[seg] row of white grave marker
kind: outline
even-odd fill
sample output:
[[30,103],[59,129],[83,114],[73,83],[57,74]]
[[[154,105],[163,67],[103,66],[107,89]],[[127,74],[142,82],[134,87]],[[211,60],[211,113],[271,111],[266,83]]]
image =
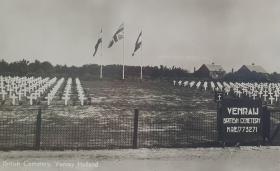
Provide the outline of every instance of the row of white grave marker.
[[70,100],[71,93],[72,79],[73,78],[68,78],[64,91],[62,99],[64,100],[65,107],[67,104],[68,106],[68,100]]
[[84,100],[88,99],[85,97],[85,94],[83,88],[79,79],[80,78],[76,78],[75,80],[76,82],[76,86],[78,94],[78,99],[80,100],[82,107],[84,104]]
[[[10,100],[12,101],[12,105],[16,105],[16,103],[19,103],[25,99],[33,99],[29,101],[33,101],[33,100],[41,97],[49,87],[50,86],[48,77],[43,79],[40,77],[36,78],[32,77],[26,78],[28,77],[21,77],[23,78],[17,77],[6,77],[0,76],[0,87],[1,101]],[[8,95],[7,99],[6,95]]]
[[[48,78],[37,77],[39,78],[29,77],[20,77],[0,76],[0,102],[5,103],[6,101],[11,102],[12,105],[20,104],[21,102],[28,101],[30,105],[33,105],[34,101],[43,99],[47,99],[47,105],[51,105],[52,100],[55,98],[58,91],[63,84],[65,79],[61,77],[59,80],[55,77],[51,79],[47,77]],[[72,78],[68,78],[66,85],[64,90],[62,99],[64,100],[66,106],[71,95]],[[76,78],[78,98],[83,106],[86,98],[79,78]]]
[[57,82],[56,84],[50,91],[45,98],[47,101],[47,105],[50,105],[51,103],[51,102],[57,93],[59,89],[63,83],[64,82],[64,78],[60,78]]
[[242,83],[236,82],[222,82],[216,81],[218,82],[208,81],[183,81],[179,80],[179,81],[174,80],[172,85],[176,86],[192,88],[194,87],[198,89],[202,89],[206,90],[210,89],[213,91],[219,91],[223,92],[228,95],[231,94],[236,96],[240,98],[244,97],[248,97],[254,99],[252,100],[256,100],[256,98],[259,98],[265,102],[269,100],[270,104],[274,104],[274,103],[279,101],[280,91],[280,83],[248,83],[240,82]]
[[49,78],[45,80],[44,84],[41,84],[37,87],[39,88],[35,90],[34,93],[30,93],[29,97],[28,95],[27,98],[28,100],[29,98],[29,104],[32,105],[33,105],[33,101],[36,100],[42,96],[40,95],[43,95],[46,91],[48,89],[55,83],[56,79],[57,78],[54,78],[50,80],[49,79]]

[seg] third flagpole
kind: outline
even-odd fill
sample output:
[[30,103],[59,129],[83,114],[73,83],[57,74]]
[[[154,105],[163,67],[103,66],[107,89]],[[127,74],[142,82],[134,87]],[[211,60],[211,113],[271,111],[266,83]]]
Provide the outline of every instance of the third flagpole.
[[140,61],[141,65],[140,63],[141,67],[140,65],[141,69],[140,79],[142,80],[143,78],[143,70],[142,72],[143,68],[143,54],[142,50],[143,46],[143,33],[141,30],[141,54],[140,58],[141,62]]
[[100,71],[100,79],[104,78],[103,77],[103,66],[101,65],[103,65],[102,61],[103,49],[103,32],[101,28],[101,34],[102,38],[101,45],[101,51],[100,54],[101,58],[100,62],[101,60],[100,64],[101,62]]
[[123,30],[123,63],[122,76],[123,81],[125,77],[124,73],[125,75],[124,71],[125,59],[125,51],[124,53],[125,45],[125,39],[124,41],[125,37],[125,33]]

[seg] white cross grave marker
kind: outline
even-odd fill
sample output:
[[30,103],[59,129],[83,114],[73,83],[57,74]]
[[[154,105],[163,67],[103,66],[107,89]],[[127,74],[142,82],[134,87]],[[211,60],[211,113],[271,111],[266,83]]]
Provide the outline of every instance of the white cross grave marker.
[[260,98],[261,98],[263,93],[262,90],[258,93]]
[[279,94],[277,93],[275,93],[275,96],[274,94],[276,102],[278,101]]
[[221,95],[219,93],[218,97],[218,101],[221,101]]
[[203,87],[204,85],[204,89],[206,92],[207,88],[207,82],[205,80]]
[[2,91],[0,93],[2,95],[2,99],[4,102],[5,98],[5,95],[9,94],[4,90],[2,88]]
[[29,94],[31,95],[26,98],[30,100],[30,105],[33,105],[33,100],[35,100],[37,98],[35,94],[31,93],[33,94]]
[[253,100],[257,99],[256,98],[257,94],[255,93],[252,94]]
[[180,86],[182,85],[182,81],[180,79],[178,82],[179,87]]
[[47,97],[44,98],[47,100],[47,105],[49,106],[51,101],[53,97],[53,96],[50,92],[47,96]]
[[183,83],[183,84],[185,88],[188,84],[188,81],[186,81]]
[[271,103],[272,105],[275,98],[272,96],[270,96],[269,99]]
[[82,107],[84,104],[84,100],[86,100],[86,96],[85,98],[84,95],[81,95],[79,98],[79,99],[81,102]]
[[263,95],[264,101],[266,101],[266,97],[269,95],[265,94]]
[[68,95],[64,95],[66,96],[62,97],[63,100],[65,100],[65,106],[67,106],[68,102],[69,99],[70,101],[70,97]]
[[24,95],[24,93],[20,90],[18,93],[18,98],[20,102],[22,99],[22,95]]
[[16,100],[18,97],[14,94],[10,97],[12,100],[12,105],[15,105],[16,101]]
[[238,90],[237,92],[239,99],[241,96],[242,92]]

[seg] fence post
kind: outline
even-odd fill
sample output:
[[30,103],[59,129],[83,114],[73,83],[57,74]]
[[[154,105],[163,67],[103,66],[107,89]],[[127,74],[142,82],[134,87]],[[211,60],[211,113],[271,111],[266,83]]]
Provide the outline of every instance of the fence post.
[[222,131],[223,118],[222,113],[222,101],[217,101],[217,126],[216,124],[217,130],[217,138],[218,144],[222,146],[223,147],[227,146],[226,145],[225,139],[224,135]]
[[217,101],[217,118],[216,122],[217,122],[216,128],[217,130],[218,136],[217,139],[218,137],[218,142],[219,142],[223,141],[221,133],[221,114],[220,107],[220,103],[221,102]]
[[38,111],[36,124],[36,128],[35,143],[35,150],[40,150],[41,134],[41,119],[42,121],[41,114],[41,107]]
[[139,111],[140,110],[136,109],[134,111],[134,125],[133,140],[133,149],[137,149],[137,145],[138,133],[138,123]]

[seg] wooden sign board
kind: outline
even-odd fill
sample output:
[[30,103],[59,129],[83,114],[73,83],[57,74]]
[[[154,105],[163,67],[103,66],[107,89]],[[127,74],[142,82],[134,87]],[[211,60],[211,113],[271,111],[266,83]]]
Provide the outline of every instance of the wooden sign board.
[[220,106],[218,117],[219,135],[222,140],[227,143],[235,143],[240,142],[238,143],[248,144],[258,142],[262,139],[263,134],[262,129],[262,114],[263,116],[262,104],[260,100],[240,99],[224,99],[221,103],[221,108]]

